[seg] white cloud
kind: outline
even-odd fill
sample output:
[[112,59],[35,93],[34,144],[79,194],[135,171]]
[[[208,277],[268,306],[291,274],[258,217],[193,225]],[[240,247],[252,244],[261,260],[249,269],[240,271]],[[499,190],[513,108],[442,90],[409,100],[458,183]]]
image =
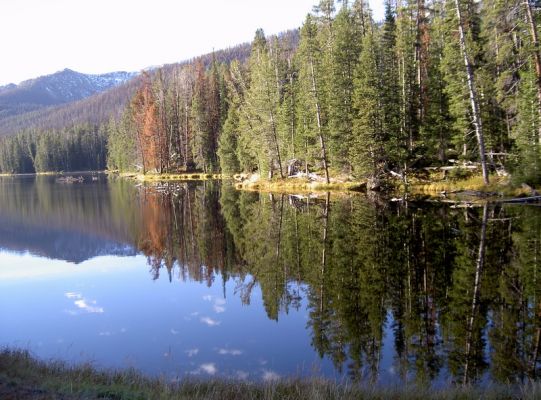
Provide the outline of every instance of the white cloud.
[[188,316],[184,317],[184,320],[189,321],[193,320],[192,319],[192,317],[197,317],[199,314],[199,312],[193,312]]
[[74,304],[79,308],[89,313],[103,313],[104,309],[101,307],[97,307],[96,305],[96,301],[91,301],[92,305],[87,303],[87,300],[83,299],[81,299],[74,302]]
[[269,370],[264,370],[263,373],[262,378],[265,382],[274,381],[278,380],[280,377],[280,375],[273,371]]
[[221,348],[217,350],[220,355],[227,355],[238,356],[243,354],[243,351],[236,349],[229,349]]
[[220,321],[217,321],[209,317],[201,317],[200,320],[203,323],[211,327],[217,326],[220,325]]
[[103,332],[99,332],[99,336],[111,336],[112,334],[111,332],[107,331]]
[[195,349],[189,349],[185,351],[185,352],[189,358],[190,356],[190,358],[198,354],[199,353],[199,349],[197,348],[193,348]]
[[170,331],[170,333],[174,335],[178,335],[180,332],[172,328]]
[[238,379],[245,380],[248,378],[249,374],[250,373],[241,370],[237,370],[239,371],[236,371],[236,376]]
[[225,304],[226,304],[226,300],[222,298],[213,296],[211,295],[206,295],[202,297],[204,301],[213,302],[213,310],[217,313],[222,313],[226,311]]
[[205,363],[207,364],[202,364],[199,369],[210,375],[214,375],[217,373],[217,369],[214,363]]
[[217,298],[216,298],[214,302],[213,308],[216,313],[222,313],[226,311],[225,305],[226,303],[225,299]]
[[[97,306],[97,302],[95,300],[91,300],[85,299],[82,293],[70,292],[65,293],[65,297],[71,300],[75,299],[74,304],[79,310],[89,313],[104,313],[104,308]],[[68,314],[73,315],[78,315],[77,311],[69,310],[65,310]]]
[[226,311],[226,308],[222,306],[214,304],[213,308],[216,313],[222,313]]

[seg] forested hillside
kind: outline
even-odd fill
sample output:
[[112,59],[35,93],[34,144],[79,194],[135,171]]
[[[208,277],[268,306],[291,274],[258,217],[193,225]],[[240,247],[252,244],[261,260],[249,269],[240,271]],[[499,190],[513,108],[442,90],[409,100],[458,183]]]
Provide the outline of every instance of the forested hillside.
[[[209,62],[198,60],[142,75],[140,86],[118,120],[112,119],[108,126],[108,166],[113,169],[167,172],[187,170],[234,172],[258,172],[263,176],[285,176],[290,166],[318,172],[328,180],[335,173],[361,178],[379,179],[393,173],[406,181],[411,171],[426,166],[441,165],[453,160],[480,162],[486,183],[491,171],[507,169],[519,180],[534,184],[540,182],[541,57],[538,40],[539,13],[534,4],[515,0],[405,0],[397,3],[386,1],[385,21],[376,25],[366,0],[345,1],[321,0],[301,26],[300,37],[292,33],[267,38],[262,30],[256,32],[249,59],[225,62],[216,57]],[[7,170],[0,158],[0,169]]]
[[0,88],[0,120],[10,116],[18,115],[46,107],[73,102],[107,90],[128,81],[138,74],[134,73],[124,72],[114,72],[100,75],[84,74],[68,69],[56,73],[25,81],[17,85],[8,85]]
[[[105,169],[107,165],[107,149],[109,134],[109,122],[119,120],[131,98],[142,85],[143,76],[139,75],[125,83],[103,92],[80,100],[57,106],[53,106],[5,118],[0,118],[0,136],[7,136],[0,140],[0,172],[15,173],[28,173],[50,171],[72,171],[84,169]],[[236,46],[198,57],[197,62],[207,67],[215,60],[226,64],[234,60],[245,60],[249,57],[251,45],[241,44]],[[145,79],[159,73],[165,76],[173,76],[179,68],[196,63],[194,59],[176,64],[166,65],[161,68],[147,71],[144,75]],[[81,141],[81,135],[86,138]]]

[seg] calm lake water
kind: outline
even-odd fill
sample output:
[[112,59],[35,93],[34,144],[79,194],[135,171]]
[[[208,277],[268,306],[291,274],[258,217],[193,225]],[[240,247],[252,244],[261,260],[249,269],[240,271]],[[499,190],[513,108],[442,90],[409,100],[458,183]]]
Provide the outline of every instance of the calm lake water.
[[387,385],[415,381],[441,386],[450,383],[516,382],[538,375],[541,329],[541,207],[494,205],[471,209],[459,209],[423,202],[389,202],[358,196],[324,195],[318,198],[240,192],[226,184],[196,182],[147,186],[100,177],[98,181],[87,179],[84,184],[59,184],[54,177],[0,178],[0,345],[30,349],[36,356],[117,368],[134,367],[146,373],[171,378],[189,376],[271,380],[280,377],[318,375],[339,379],[358,379]]

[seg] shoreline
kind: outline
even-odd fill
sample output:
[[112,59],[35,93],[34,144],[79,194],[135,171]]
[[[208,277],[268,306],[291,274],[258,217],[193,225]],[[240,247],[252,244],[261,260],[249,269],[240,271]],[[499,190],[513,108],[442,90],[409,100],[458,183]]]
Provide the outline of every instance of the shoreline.
[[[512,185],[509,178],[493,175],[489,185],[484,185],[481,176],[477,174],[461,179],[449,179],[433,175],[420,178],[414,175],[407,186],[395,176],[383,181],[388,190],[373,191],[367,190],[367,181],[332,178],[329,184],[325,183],[320,176],[314,175],[310,179],[305,176],[296,176],[280,179],[262,179],[256,174],[239,174],[231,175],[195,172],[191,173],[149,173],[145,174],[135,173],[122,173],[107,170],[103,171],[44,172],[20,174],[0,174],[0,177],[63,176],[106,174],[105,175],[142,182],[201,181],[217,180],[222,181],[232,181],[237,190],[271,193],[296,194],[324,193],[329,192],[349,195],[361,192],[372,192],[382,194],[391,198],[414,196],[431,198],[435,200],[450,203],[476,203],[481,204],[493,202],[503,203],[509,201],[520,202],[521,198],[527,201],[541,201],[538,191],[524,184],[520,186]],[[460,197],[468,197],[465,201]]]
[[25,350],[2,348],[0,352],[0,398],[25,399],[61,399],[80,400],[93,398],[116,399],[204,399],[208,400],[297,399],[386,399],[391,398],[412,399],[475,399],[482,398],[505,399],[509,398],[536,399],[541,391],[541,383],[532,381],[521,384],[492,384],[484,386],[459,385],[436,389],[426,385],[411,384],[383,386],[345,381],[338,382],[316,376],[306,378],[292,377],[263,382],[226,378],[209,377],[209,379],[183,378],[172,380],[148,377],[133,369],[121,370],[106,370],[98,369],[88,363],[72,366],[63,361],[55,360],[42,361]]
[[86,171],[69,171],[47,172],[25,173],[14,173],[16,174],[8,173],[0,173],[0,177],[23,177],[46,176],[54,176],[77,175],[83,175],[108,174],[108,171],[101,170],[97,171],[88,170]]

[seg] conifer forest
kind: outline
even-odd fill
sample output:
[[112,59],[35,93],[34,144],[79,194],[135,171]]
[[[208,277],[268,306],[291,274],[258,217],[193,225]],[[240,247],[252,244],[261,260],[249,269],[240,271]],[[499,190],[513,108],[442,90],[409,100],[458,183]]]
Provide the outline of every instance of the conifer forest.
[[538,35],[539,15],[537,3],[514,0],[387,0],[384,21],[375,22],[367,0],[344,1],[322,0],[306,17],[300,29],[271,37],[258,29],[252,42],[249,57],[204,57],[143,72],[137,89],[123,111],[114,114],[105,123],[45,131],[37,127],[0,140],[0,171],[7,172],[62,171],[81,168],[164,173],[184,171],[235,173],[258,173],[263,177],[285,177],[294,165],[301,171],[320,173],[328,182],[331,175],[347,175],[356,179],[383,178],[390,173],[406,181],[414,170],[461,161],[479,164],[486,184],[494,173],[505,171],[518,181],[535,185],[541,182],[541,52]]
[[[541,0],[311,0],[316,6],[305,10],[300,0],[224,2],[217,0],[204,3],[223,22],[239,24],[253,12],[238,5],[281,11],[280,28],[253,29],[271,16],[266,11],[249,22],[246,41],[189,59],[136,72],[63,71],[0,87],[0,375],[0,399],[52,398],[65,399],[347,399],[352,398],[459,399],[536,399],[541,390],[541,263]],[[191,18],[211,36],[220,34],[206,12],[195,12],[197,3],[155,0],[151,9]],[[163,50],[172,46],[149,25],[125,32],[146,34]],[[118,42],[124,65],[134,53],[151,60],[149,45],[128,54],[132,42]],[[179,36],[173,59],[193,45],[205,49],[194,37]],[[120,16],[110,13],[116,31],[106,36],[119,41]],[[226,2],[235,14],[233,20],[215,11]],[[61,18],[67,21],[71,11],[63,3]],[[103,69],[109,60],[96,57]],[[131,23],[140,10],[130,10]],[[0,73],[5,82],[15,75]]]

